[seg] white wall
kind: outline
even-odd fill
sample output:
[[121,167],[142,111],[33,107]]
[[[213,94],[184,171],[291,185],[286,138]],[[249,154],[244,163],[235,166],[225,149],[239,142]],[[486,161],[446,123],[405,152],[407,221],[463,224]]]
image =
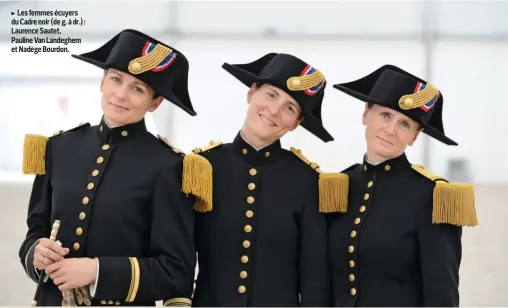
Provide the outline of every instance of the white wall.
[[[226,142],[232,139],[242,124],[247,105],[246,96],[247,88],[220,67],[224,62],[237,63],[249,62],[269,52],[285,52],[294,54],[325,72],[328,82],[323,109],[323,119],[325,126],[335,138],[334,142],[324,144],[301,127],[283,139],[283,145],[300,147],[310,159],[316,161],[327,171],[339,171],[362,158],[363,150],[363,128],[360,121],[363,104],[332,88],[333,84],[359,78],[386,63],[394,64],[426,79],[424,45],[417,41],[369,41],[353,40],[341,41],[312,39],[270,40],[246,39],[239,41],[220,39],[174,39],[162,36],[163,41],[174,42],[173,46],[186,54],[190,61],[190,92],[198,117],[191,117],[168,103],[155,112],[157,125],[152,131],[164,133],[174,145],[186,151],[206,144],[212,139]],[[463,158],[468,161],[473,181],[477,183],[508,183],[508,161],[496,158],[508,156],[508,147],[505,135],[508,94],[503,90],[508,81],[508,43],[489,43],[437,42],[432,57],[432,82],[442,90],[445,99],[444,116],[446,133],[460,143],[458,147],[448,147],[431,139],[431,166],[426,166],[436,173],[446,175],[448,159]],[[100,116],[98,84],[102,73],[99,69],[66,55],[43,54],[33,55],[10,54],[7,48],[1,48],[0,57],[11,59],[0,67],[0,76],[6,76],[0,84],[0,106],[4,112],[0,113],[0,137],[9,150],[0,152],[1,163],[7,169],[20,168],[22,139],[24,133],[50,134],[57,129],[66,129],[85,121],[96,123]],[[61,96],[68,97],[71,105],[70,116],[66,119],[61,118],[55,103]],[[423,162],[423,143],[420,139],[416,145],[407,151],[414,164]],[[73,49],[76,54],[95,48],[100,44],[91,42]],[[89,78],[80,82],[67,82],[66,78],[81,76]],[[55,82],[39,83],[50,77],[59,78]],[[38,76],[35,83],[22,78]],[[13,76],[18,78],[16,84],[8,80]]]

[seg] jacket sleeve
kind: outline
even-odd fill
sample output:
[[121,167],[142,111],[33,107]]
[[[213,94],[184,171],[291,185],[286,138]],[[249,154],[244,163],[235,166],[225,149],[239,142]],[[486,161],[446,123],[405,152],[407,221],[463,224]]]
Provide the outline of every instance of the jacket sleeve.
[[51,210],[52,190],[50,180],[50,168],[51,152],[50,147],[51,141],[49,141],[46,148],[45,163],[46,174],[40,175],[36,175],[33,184],[28,207],[27,221],[28,230],[25,238],[19,250],[19,255],[21,263],[27,274],[34,282],[38,282],[38,278],[41,273],[33,266],[34,258],[34,248],[38,243],[40,238],[49,238],[51,231]]
[[425,207],[424,212],[419,223],[418,236],[423,282],[423,288],[424,306],[429,307],[436,307],[440,306],[455,307],[459,306],[459,269],[461,261],[462,249],[461,241],[462,231],[462,227],[449,224],[432,224],[432,199],[430,199]]
[[127,302],[142,301],[153,301],[173,299],[190,303],[193,286],[194,270],[196,259],[193,236],[194,221],[193,204],[194,200],[181,192],[181,177],[182,167],[180,159],[179,163],[174,164],[161,172],[155,182],[151,206],[151,230],[149,246],[150,254],[145,257],[99,257],[100,270],[98,276],[97,289],[94,299],[118,300]]
[[301,306],[305,306],[324,307],[331,306],[331,279],[327,244],[327,227],[326,218],[323,214],[319,213],[319,197],[317,180],[307,188],[308,189],[303,210],[300,219],[299,249],[300,285]]

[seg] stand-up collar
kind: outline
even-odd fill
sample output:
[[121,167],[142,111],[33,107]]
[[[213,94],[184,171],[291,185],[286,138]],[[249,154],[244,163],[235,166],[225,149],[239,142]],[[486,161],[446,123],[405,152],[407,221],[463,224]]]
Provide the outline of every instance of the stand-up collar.
[[259,150],[257,150],[247,142],[245,141],[240,132],[239,132],[235,138],[233,142],[234,151],[244,160],[248,163],[252,165],[258,165],[268,163],[281,157],[285,150],[281,147],[280,139],[267,146]]
[[101,121],[98,127],[97,132],[101,141],[104,143],[114,144],[126,141],[136,136],[147,131],[144,118],[138,122],[131,124],[110,128],[102,117]]

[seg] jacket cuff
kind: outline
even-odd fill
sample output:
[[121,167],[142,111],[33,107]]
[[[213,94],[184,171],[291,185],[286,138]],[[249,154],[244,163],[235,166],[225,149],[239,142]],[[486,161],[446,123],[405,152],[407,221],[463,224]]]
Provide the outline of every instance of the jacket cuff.
[[30,247],[25,256],[24,264],[25,270],[27,274],[33,281],[38,282],[40,274],[40,271],[37,270],[34,265],[34,247],[38,244],[40,240],[36,240]]
[[124,258],[112,257],[105,257],[101,258],[97,258],[100,265],[100,274],[96,283],[102,287],[96,289],[95,298],[98,299],[107,299],[118,300],[128,302],[134,302],[139,288],[140,278],[140,269],[138,259],[133,257]]
[[192,303],[191,299],[182,297],[180,298],[174,298],[166,300],[163,305],[165,307],[189,307],[193,304]]

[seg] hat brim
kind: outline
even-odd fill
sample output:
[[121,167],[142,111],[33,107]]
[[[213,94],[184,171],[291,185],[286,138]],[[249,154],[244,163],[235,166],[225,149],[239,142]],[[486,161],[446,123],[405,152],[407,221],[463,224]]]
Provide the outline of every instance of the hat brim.
[[[198,114],[194,110],[186,106],[178,97],[174,92],[169,89],[165,89],[161,90],[160,89],[156,91],[158,94],[174,104],[192,116],[196,116]],[[110,68],[106,66],[103,62],[79,55],[72,54],[71,56],[75,58],[96,66],[102,69],[106,70]],[[127,73],[129,72],[124,72]]]
[[[230,64],[224,63],[222,67],[241,82],[248,87],[250,87],[255,83],[267,83],[277,87],[282,88],[283,86],[273,82],[272,80],[260,78],[260,77],[247,71]],[[313,134],[324,142],[329,142],[334,140],[330,133],[326,130],[317,118],[310,113],[303,110],[302,114],[303,114],[304,119],[300,125],[308,131]]]
[[[391,109],[397,111],[391,105],[386,102],[379,101],[374,98],[368,96],[364,94],[341,85],[336,83],[333,87],[363,102],[367,102],[380,105]],[[444,135],[435,128],[431,126],[427,123],[417,119],[413,119],[423,126],[423,132],[429,136],[447,145],[451,145],[455,146],[459,144],[458,143]]]

